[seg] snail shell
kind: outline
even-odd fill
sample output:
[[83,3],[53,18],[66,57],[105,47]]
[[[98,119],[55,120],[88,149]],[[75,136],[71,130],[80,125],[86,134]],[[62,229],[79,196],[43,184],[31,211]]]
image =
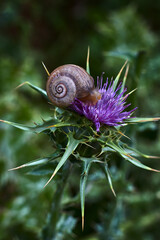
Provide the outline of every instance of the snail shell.
[[[67,64],[59,67],[54,70],[50,75],[48,79],[46,88],[48,97],[53,104],[59,107],[66,107],[68,106],[77,98],[85,102],[91,102],[94,104],[100,99],[99,96],[100,96],[99,92],[95,90],[94,84],[94,80],[83,68],[76,65],[71,64]],[[97,100],[95,102],[95,96]]]

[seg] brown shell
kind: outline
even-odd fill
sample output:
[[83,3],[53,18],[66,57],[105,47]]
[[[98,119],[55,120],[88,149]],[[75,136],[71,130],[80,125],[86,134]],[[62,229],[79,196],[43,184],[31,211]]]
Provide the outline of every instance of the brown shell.
[[47,82],[47,87],[46,85],[47,93],[49,98],[52,103],[57,106],[64,107],[69,106],[74,100],[76,98],[82,99],[89,95],[95,88],[94,85],[94,81],[93,79],[83,68],[76,65],[70,64],[66,64],[68,65],[64,65],[57,68],[51,73]]

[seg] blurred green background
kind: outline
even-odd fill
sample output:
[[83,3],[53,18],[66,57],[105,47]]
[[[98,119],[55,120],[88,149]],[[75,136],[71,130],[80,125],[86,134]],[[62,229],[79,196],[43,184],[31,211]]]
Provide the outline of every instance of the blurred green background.
[[[42,60],[50,72],[58,66],[68,63],[73,63],[85,67],[87,51],[89,45],[91,50],[90,59],[90,65],[91,75],[95,78],[105,72],[105,77],[115,77],[127,58],[130,63],[130,69],[127,84],[128,89],[138,88],[135,94],[128,100],[132,102],[132,106],[139,106],[135,116],[150,117],[160,116],[160,30],[159,26],[160,20],[160,2],[139,0],[130,1],[124,0],[80,1],[66,0],[53,1],[49,0],[41,1],[13,0],[1,2],[0,10],[0,118],[12,121],[31,125],[35,122],[41,122],[41,118],[47,119],[52,115],[51,108],[37,93],[25,86],[15,89],[21,83],[28,81],[40,87],[45,88],[47,76],[41,64]],[[83,234],[81,231],[80,200],[71,205],[66,203],[79,192],[79,180],[80,172],[75,168],[65,192],[64,199],[63,221],[59,223],[63,233],[56,239],[113,240],[143,239],[148,240],[159,239],[160,211],[160,174],[149,172],[132,166],[116,156],[111,166],[114,186],[117,194],[117,200],[112,194],[104,178],[97,169],[92,171],[88,182],[86,202],[86,225]],[[0,123],[0,240],[16,240],[41,239],[40,234],[46,222],[47,215],[56,190],[56,185],[53,180],[45,189],[41,189],[48,178],[44,171],[33,174],[25,174],[24,170],[8,172],[8,169],[38,158],[41,158],[52,152],[52,147],[46,135],[36,135],[13,128]],[[144,123],[124,130],[132,137],[132,144],[146,154],[160,155],[160,132],[158,123]],[[159,159],[147,159],[144,163],[155,168],[160,169]]]

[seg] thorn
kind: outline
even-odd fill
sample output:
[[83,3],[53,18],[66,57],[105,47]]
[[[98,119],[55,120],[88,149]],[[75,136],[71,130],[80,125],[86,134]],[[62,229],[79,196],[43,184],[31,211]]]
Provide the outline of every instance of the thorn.
[[125,76],[124,76],[126,80],[129,70],[129,64],[127,64],[126,71],[125,72]]
[[27,80],[26,82],[22,83],[15,88],[15,90],[16,90],[26,84],[28,84]]
[[89,63],[90,51],[90,47],[88,46],[87,59],[87,63]]
[[56,175],[55,170],[52,175],[45,185],[44,185],[43,189],[44,188],[48,185],[55,175],[55,173]]
[[128,61],[129,60],[125,61],[124,65],[123,65],[115,79],[112,85],[113,90],[115,90],[117,86],[119,79],[124,68],[128,62]]
[[82,231],[84,231],[84,216],[82,216]]
[[160,156],[154,156],[148,155],[148,158],[159,159],[160,157]]
[[88,45],[87,57],[86,66],[86,70],[88,73],[89,75],[90,73],[89,63],[90,53],[90,47]]
[[[93,149],[97,149],[96,148],[90,145],[85,142],[82,143],[85,144],[87,146],[88,146]],[[54,125],[53,124],[53,126],[54,126]]]
[[54,128],[58,125],[49,125],[51,126],[47,126],[46,128]]
[[117,77],[118,77],[118,80],[124,68],[128,62],[128,60],[126,60],[124,64],[120,70]]
[[50,74],[44,63],[42,61],[42,64],[48,76],[50,76]]
[[134,89],[130,92],[127,94],[130,95],[131,94],[139,88],[136,88]]
[[130,95],[138,89],[139,88],[136,88],[134,89],[125,95],[122,99],[123,101]]
[[157,118],[151,118],[148,120],[149,119],[139,120],[140,123],[152,121],[159,121],[160,119],[160,117],[155,117]]
[[130,138],[119,130],[118,133],[130,140],[132,140]]
[[1,119],[0,118],[0,122],[6,123],[6,121]]
[[121,94],[124,90],[127,77],[129,69],[129,65],[128,63],[126,69],[125,73],[122,84],[122,87],[120,92]]
[[124,155],[138,162],[140,162],[140,161],[129,154],[125,153],[123,153]]
[[41,119],[43,122],[44,123],[47,121],[45,120],[44,119],[41,115]]
[[94,160],[93,162],[101,163],[102,164],[106,164],[102,161],[98,160]]
[[7,170],[10,171],[18,170],[18,169],[26,167],[26,164],[22,164],[24,165],[21,165],[17,167],[9,169]]
[[116,196],[117,198],[117,196],[112,186],[111,189],[111,190],[115,198]]

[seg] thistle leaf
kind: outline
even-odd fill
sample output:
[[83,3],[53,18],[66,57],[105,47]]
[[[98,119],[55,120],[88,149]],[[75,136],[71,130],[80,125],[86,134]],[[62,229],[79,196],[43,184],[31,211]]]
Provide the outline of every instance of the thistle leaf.
[[17,89],[23,86],[23,85],[27,85],[39,93],[46,99],[49,101],[49,99],[45,90],[41,89],[41,88],[34,85],[27,81],[23,83],[16,87],[16,89]]
[[[0,122],[3,122],[19,129],[26,131],[31,131],[36,133],[40,133],[44,131],[49,129],[49,128],[53,131],[57,130],[56,129],[55,124],[58,124],[58,121],[54,119],[50,119],[52,120],[45,121],[41,124],[37,124],[34,126],[28,126],[21,124],[8,121],[4,120],[0,120]],[[65,124],[64,125],[65,127]]]
[[81,124],[77,124],[74,122],[59,122],[57,123],[56,123],[53,125],[48,126],[47,128],[57,128],[67,126],[71,126],[71,127],[75,126],[79,127],[80,125]]
[[0,122],[3,122],[19,129],[26,131],[31,131],[36,133],[40,133],[45,131],[50,130],[53,132],[58,128],[66,126],[71,126],[71,127],[75,126],[79,127],[81,125],[79,124],[78,124],[72,121],[71,122],[67,121],[69,122],[64,122],[60,120],[56,119],[52,119],[45,121],[44,119],[42,124],[35,124],[35,126],[28,126],[21,124],[8,121],[4,120],[0,120]]
[[136,149],[133,148],[126,145],[124,145],[124,147],[125,151],[131,155],[141,156],[148,159],[150,158],[154,159],[158,158],[156,159],[160,158],[159,156],[155,156],[149,155],[142,153]]
[[49,159],[50,158],[45,158],[41,159],[33,161],[30,162],[19,166],[8,170],[9,171],[17,170],[23,168],[28,167],[35,166],[47,163]]
[[105,175],[108,180],[111,190],[115,197],[116,197],[116,194],[113,187],[112,181],[108,167],[108,164],[107,163],[104,165],[105,164],[101,165],[103,171]]
[[160,117],[150,118],[145,118],[133,117],[135,118],[126,119],[125,122],[133,124],[136,123],[150,122],[153,121],[159,121],[160,119]]
[[135,158],[130,155],[126,152],[125,151],[123,148],[116,145],[112,142],[108,143],[106,143],[108,146],[116,150],[122,157],[130,162],[136,166],[137,166],[146,170],[158,172],[160,172],[160,171],[149,167],[145,165]]
[[31,131],[32,127],[29,127],[25,125],[17,123],[12,122],[5,120],[0,120],[0,122],[2,122],[10,125],[19,129],[26,131]]
[[49,157],[44,158],[35,160],[33,161],[28,162],[30,163],[23,164],[19,166],[8,170],[9,171],[17,170],[22,168],[36,166],[40,165],[45,164],[48,162],[53,160],[59,157],[60,155],[60,151],[58,150],[55,152]]
[[62,167],[69,157],[77,147],[79,144],[79,143],[83,141],[84,140],[78,140],[74,139],[72,131],[71,133],[70,131],[67,135],[68,139],[68,143],[65,151],[62,157],[54,171],[50,178],[47,182],[44,187],[45,188],[52,179],[54,177],[61,167]]
[[103,147],[102,149],[102,153],[107,152],[116,152],[116,150],[112,148],[107,146],[108,147]]
[[123,157],[130,162],[136,166],[137,166],[143,169],[151,171],[160,172],[160,171],[149,167],[145,165],[135,158],[128,154],[122,154]]
[[82,224],[82,230],[84,230],[84,218],[85,202],[85,193],[86,183],[90,167],[93,160],[91,157],[91,160],[86,158],[86,161],[84,161],[84,166],[82,175],[80,181],[80,194],[81,204],[81,208]]

